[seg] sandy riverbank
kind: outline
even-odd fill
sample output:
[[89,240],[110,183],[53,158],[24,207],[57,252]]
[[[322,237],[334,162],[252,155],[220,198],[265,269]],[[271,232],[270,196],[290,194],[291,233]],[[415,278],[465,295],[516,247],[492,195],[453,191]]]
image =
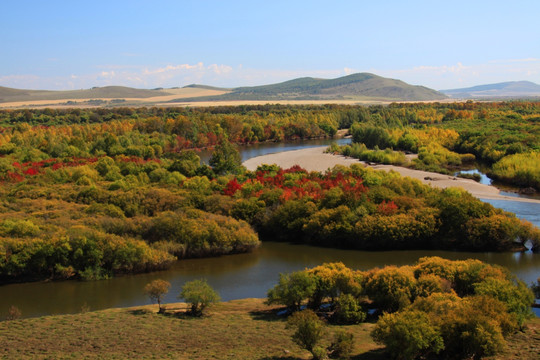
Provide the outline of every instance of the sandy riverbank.
[[[348,166],[359,163],[365,163],[353,158],[349,158],[339,155],[326,154],[324,151],[326,147],[311,148],[265,155],[246,160],[243,164],[249,170],[255,170],[259,164],[276,164],[283,168],[288,168],[294,165],[299,165],[309,171],[324,171],[338,164]],[[373,165],[372,168],[387,171],[394,170],[402,175],[417,179],[424,183],[438,188],[457,187],[461,187],[476,197],[482,199],[518,201],[536,203],[540,203],[540,200],[501,195],[499,190],[496,187],[477,183],[473,180],[460,178],[431,172],[417,170],[391,165]]]

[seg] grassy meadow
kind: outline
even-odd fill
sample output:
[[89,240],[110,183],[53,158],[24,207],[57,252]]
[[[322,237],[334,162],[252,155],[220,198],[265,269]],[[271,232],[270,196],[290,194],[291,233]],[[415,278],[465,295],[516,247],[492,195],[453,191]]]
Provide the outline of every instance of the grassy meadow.
[[[275,306],[265,306],[262,299],[245,299],[220,303],[209,309],[208,313],[201,318],[194,318],[183,314],[188,307],[184,304],[169,304],[165,315],[157,315],[157,305],[129,308],[122,308],[68,315],[53,316],[0,322],[0,358],[11,359],[61,359],[65,358],[136,359],[309,359],[311,354],[297,346],[291,339],[292,329],[286,329],[286,317],[275,315]],[[328,335],[323,343],[329,346],[335,329],[343,328],[354,333],[356,341],[355,354],[361,359],[381,358],[379,347],[371,340],[369,333],[374,324],[366,323],[355,326],[328,326]]]
[[[121,308],[70,315],[62,315],[0,322],[0,358],[5,359],[214,359],[311,359],[310,353],[302,349],[291,340],[292,329],[286,328],[286,317],[276,315],[277,307],[264,305],[263,299],[245,299],[220,303],[210,309],[203,318],[194,318],[184,315],[186,304],[168,304],[166,315],[157,315],[157,305],[128,308]],[[375,324],[369,322],[346,326],[327,325],[323,346],[330,345],[335,330],[344,329],[354,334],[355,345],[352,359],[384,359],[388,357],[383,348],[372,340],[369,334]],[[536,359],[540,349],[540,319],[536,318],[527,323],[525,331],[516,333],[509,339],[506,351],[491,359]]]

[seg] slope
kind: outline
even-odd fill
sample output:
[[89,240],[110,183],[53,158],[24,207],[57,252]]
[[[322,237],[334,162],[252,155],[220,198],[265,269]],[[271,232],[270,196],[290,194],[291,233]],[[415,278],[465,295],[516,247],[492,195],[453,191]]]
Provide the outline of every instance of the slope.
[[398,80],[381,77],[370,73],[358,73],[334,79],[323,79],[307,77],[295,79],[276,84],[248,87],[239,87],[224,95],[188,99],[192,101],[260,100],[326,100],[349,99],[365,99],[399,101],[411,101],[440,100],[445,99],[446,95],[422,86],[414,86]]

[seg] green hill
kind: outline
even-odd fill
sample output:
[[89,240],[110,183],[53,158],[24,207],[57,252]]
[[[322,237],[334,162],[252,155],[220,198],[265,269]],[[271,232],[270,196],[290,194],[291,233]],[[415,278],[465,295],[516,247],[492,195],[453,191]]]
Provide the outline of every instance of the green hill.
[[4,87],[0,87],[0,103],[5,102],[29,101],[50,100],[79,99],[90,99],[111,98],[115,99],[128,98],[145,98],[170,95],[168,92],[159,90],[138,89],[120,86],[107,86],[105,87],[95,87],[91,89],[81,90],[59,91],[37,90],[27,90],[15,89]]
[[[390,101],[424,101],[445,99],[446,95],[431,89],[421,86],[414,86],[398,80],[381,77],[370,73],[358,73],[334,79],[324,79],[307,77],[295,79],[276,84],[248,87],[241,87],[230,89],[197,84],[186,85],[183,89],[195,89],[227,91],[227,94],[202,96],[196,92],[171,100],[170,95],[179,94],[171,89],[138,89],[120,86],[95,87],[91,89],[63,91],[33,90],[17,89],[0,87],[0,103],[19,102],[74,100],[120,99],[146,99],[152,97],[169,96],[166,101],[171,102],[219,101],[256,100],[272,101],[281,100],[357,100]],[[166,100],[155,100],[160,103]]]
[[229,93],[217,96],[194,98],[188,100],[192,101],[257,100],[331,100],[344,99],[406,101],[439,100],[445,99],[446,95],[422,86],[414,86],[398,80],[381,77],[370,73],[358,73],[334,79],[324,79],[307,77],[295,79],[280,83],[260,86],[235,88]]

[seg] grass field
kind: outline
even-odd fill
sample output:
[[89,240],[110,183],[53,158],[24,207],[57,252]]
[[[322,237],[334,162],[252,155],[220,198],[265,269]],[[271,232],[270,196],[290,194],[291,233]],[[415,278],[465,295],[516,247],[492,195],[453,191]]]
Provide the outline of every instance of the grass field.
[[[35,91],[31,90],[21,94],[24,90],[2,91],[0,86],[0,108],[23,108],[27,107],[34,108],[53,107],[51,108],[74,107],[124,106],[145,106],[154,105],[167,102],[175,99],[190,98],[202,96],[215,96],[227,93],[227,91],[201,88],[188,87],[175,89],[153,90],[137,89],[122,87],[107,87],[88,90],[58,91]],[[93,100],[101,100],[101,103],[95,105],[90,102]],[[122,102],[113,102],[120,99]]]
[[[201,318],[192,318],[182,314],[187,307],[183,304],[169,304],[165,315],[157,315],[157,305],[132,308],[113,309],[70,315],[53,316],[0,322],[0,358],[8,359],[210,359],[308,359],[312,356],[291,341],[292,330],[286,328],[286,318],[275,315],[276,308],[264,305],[262,299],[245,299],[221,303],[210,309],[207,315]],[[388,359],[383,349],[372,341],[369,334],[374,325],[369,323],[352,326],[327,326],[327,335],[322,344],[326,346],[330,344],[333,334],[338,329],[343,328],[354,334],[355,344],[353,359]],[[540,350],[540,319],[534,319],[528,326],[526,331],[515,335],[510,341],[507,352],[492,359],[536,359]]]
[[[244,299],[218,304],[209,310],[208,314],[200,319],[182,315],[187,307],[183,304],[167,305],[167,315],[157,315],[157,306],[151,306],[90,312],[72,315],[50,316],[31,319],[0,322],[0,358],[13,359],[61,359],[65,358],[136,359],[310,359],[310,354],[293,343],[291,339],[292,329],[286,329],[286,319],[273,314],[275,308],[264,305],[262,299]],[[369,332],[374,324],[345,327],[356,335],[357,343],[355,354],[370,355],[362,358],[381,358],[376,344],[370,339]],[[332,331],[339,327],[329,326],[325,344],[331,343]]]

